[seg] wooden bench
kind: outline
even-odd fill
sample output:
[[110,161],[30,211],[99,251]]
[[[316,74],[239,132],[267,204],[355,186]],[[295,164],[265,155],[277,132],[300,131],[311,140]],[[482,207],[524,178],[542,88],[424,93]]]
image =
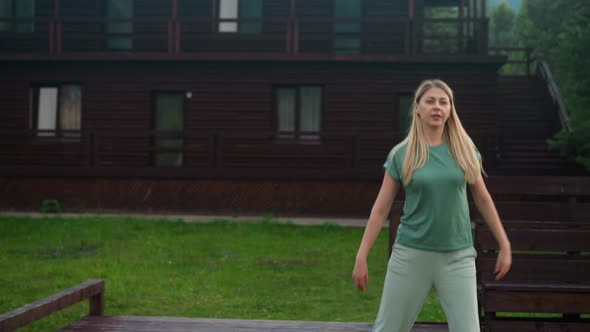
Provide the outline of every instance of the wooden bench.
[[[496,176],[486,179],[486,183],[502,221],[537,221],[560,222],[583,222],[589,219],[590,213],[590,177],[559,177],[519,176]],[[471,203],[471,214],[473,219],[481,219],[475,206]]]
[[[482,320],[483,331],[517,331],[521,332],[536,331],[568,331],[575,332],[590,331],[590,318],[580,316],[590,313],[590,240],[590,223],[562,222],[525,222],[509,221],[503,224],[511,241],[513,252],[513,263],[511,271],[501,281],[495,281],[494,269],[498,248],[496,242],[487,226],[481,222],[477,223],[476,232],[476,248],[479,254],[476,260],[479,300],[484,313]],[[509,317],[501,313],[533,313],[535,317]]]
[[[471,200],[470,205],[472,220],[475,227],[475,247],[478,252],[477,265],[477,276],[480,306],[484,315],[481,320],[484,331],[590,331],[589,319],[579,314],[590,313],[590,255],[585,255],[590,249],[590,177],[491,176],[485,181],[510,239],[514,253],[512,270],[501,282],[495,282],[493,272],[497,255],[496,242]],[[392,208],[390,215],[390,255],[403,207],[403,193]],[[544,315],[548,313],[554,317],[505,317],[504,312]]]
[[[489,178],[486,182],[512,245],[513,255],[512,269],[504,279],[495,282],[493,272],[497,255],[496,241],[472,204],[472,217],[475,227],[475,246],[478,253],[477,263],[479,299],[484,315],[481,321],[485,331],[590,331],[589,320],[579,315],[590,312],[590,257],[584,253],[590,250],[590,177],[575,177],[499,176]],[[504,313],[518,313],[534,317],[516,317]]]

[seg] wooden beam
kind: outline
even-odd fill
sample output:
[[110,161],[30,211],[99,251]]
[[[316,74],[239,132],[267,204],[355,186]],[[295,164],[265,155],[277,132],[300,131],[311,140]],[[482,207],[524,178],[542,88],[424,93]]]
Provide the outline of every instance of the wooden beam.
[[298,1],[294,0],[291,0],[290,5],[290,17],[295,18],[297,17],[297,13],[296,9],[297,7],[296,2]]
[[7,313],[0,315],[0,332],[7,332],[20,328],[60,310],[82,301],[86,299],[90,299],[90,315],[102,315],[104,311],[104,301],[103,297],[104,291],[104,280],[90,280],[90,281],[48,297],[42,300],[27,305]]

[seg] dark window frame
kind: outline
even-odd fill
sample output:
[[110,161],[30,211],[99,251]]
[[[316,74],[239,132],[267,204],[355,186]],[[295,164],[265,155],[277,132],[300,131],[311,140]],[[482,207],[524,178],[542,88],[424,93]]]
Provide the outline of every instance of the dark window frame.
[[[236,34],[257,35],[263,34],[263,21],[257,22],[250,22],[251,24],[256,23],[260,24],[260,32],[246,32],[242,31],[244,24],[238,21],[242,16],[240,12],[240,2],[244,0],[237,0],[238,7],[237,11],[237,15],[235,23],[237,27],[235,31],[221,31],[220,27],[221,23],[232,23],[232,21],[227,22],[223,22],[219,21],[221,19],[220,15],[221,5],[221,0],[214,0],[213,13],[214,31],[219,34],[227,34],[232,35]],[[260,11],[261,13],[259,18],[262,19],[264,18],[264,0],[261,0],[260,7]]]
[[[22,34],[31,33],[35,33],[35,21],[31,22],[32,26],[31,31],[17,31],[17,27],[19,23],[18,21],[11,21],[9,22],[3,21],[3,24],[5,24],[9,27],[5,30],[0,30],[0,33],[15,33]],[[16,5],[19,0],[9,0],[11,3],[11,11],[10,16],[5,17],[14,20],[19,18],[17,14],[17,5]],[[31,1],[36,10],[36,1]],[[36,15],[32,17],[36,17]],[[28,22],[23,22],[26,23]]]
[[[82,84],[75,82],[49,82],[45,83],[35,83],[30,85],[30,97],[31,102],[29,112],[29,126],[34,135],[35,140],[40,140],[44,142],[53,141],[63,143],[78,143],[80,142],[83,130],[83,102],[84,90]],[[63,130],[60,125],[61,119],[61,105],[62,87],[66,85],[74,85],[80,87],[80,127],[78,130],[81,134],[77,136],[64,136]],[[57,88],[56,109],[55,130],[53,131],[54,135],[48,136],[39,135],[38,130],[39,106],[39,97],[41,88]]]
[[179,151],[183,157],[180,165],[158,165],[157,162],[158,153],[156,145],[158,138],[156,134],[157,128],[156,109],[157,105],[156,103],[158,94],[179,94],[183,96],[182,101],[182,113],[183,129],[178,133],[183,134],[186,132],[187,114],[187,95],[188,91],[179,89],[152,89],[150,92],[151,99],[150,104],[151,112],[150,110],[151,121],[150,119],[151,131],[155,134],[151,136],[150,143],[152,148],[150,155],[151,166],[161,168],[180,168],[186,166],[186,155],[184,151],[184,147],[186,143],[184,138],[181,138],[182,143],[182,147]]
[[[363,54],[366,46],[364,45],[366,41],[363,35],[367,28],[367,22],[365,21],[368,17],[367,14],[367,10],[368,6],[367,2],[363,0],[359,0],[360,4],[360,10],[358,19],[360,20],[359,25],[359,30],[358,34],[359,46],[356,52],[349,53],[347,52],[337,52],[338,48],[334,48],[334,42],[338,39],[334,23],[333,25],[332,30],[334,32],[334,36],[332,40],[332,44],[331,49],[332,53],[337,54],[349,54],[356,55]],[[332,18],[336,19],[335,14],[335,8],[337,0],[332,0],[330,7],[330,14]]]
[[[136,27],[135,20],[137,19],[136,10],[137,4],[135,0],[129,0],[132,2],[133,14],[131,18],[129,18],[133,21],[129,22],[132,31],[128,36],[124,36],[112,37],[118,33],[109,32],[109,26],[110,22],[104,22],[103,32],[106,37],[104,41],[104,47],[107,52],[125,52],[134,51],[136,40],[135,36],[136,31]],[[112,19],[109,14],[109,0],[103,0],[102,3],[102,10],[104,14],[103,17],[108,20]],[[114,47],[109,43],[114,40],[122,40],[130,42],[130,47]]]
[[[273,129],[275,132],[275,142],[278,143],[315,144],[321,143],[324,130],[324,115],[326,107],[325,106],[325,84],[274,84],[272,87],[272,95]],[[321,92],[319,128],[316,139],[306,139],[300,137],[303,135],[310,135],[307,133],[302,133],[300,129],[301,107],[300,100],[301,88],[307,88],[308,87],[316,87],[321,88]],[[278,108],[279,104],[278,91],[280,89],[294,89],[295,91],[294,131],[290,134],[286,132],[282,134],[278,129],[279,121]]]

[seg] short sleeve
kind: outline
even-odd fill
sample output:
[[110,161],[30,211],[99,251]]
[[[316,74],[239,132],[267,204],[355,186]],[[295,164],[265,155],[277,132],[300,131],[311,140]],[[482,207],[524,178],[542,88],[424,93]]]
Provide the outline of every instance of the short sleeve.
[[399,170],[399,166],[397,162],[396,161],[396,155],[397,149],[392,149],[387,158],[383,166],[388,172],[389,174],[397,180],[401,182],[401,173]]

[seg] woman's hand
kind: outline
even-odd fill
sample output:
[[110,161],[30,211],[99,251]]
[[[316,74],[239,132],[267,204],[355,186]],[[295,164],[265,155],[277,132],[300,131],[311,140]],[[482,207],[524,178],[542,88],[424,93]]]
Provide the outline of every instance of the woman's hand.
[[366,260],[367,259],[357,258],[355,264],[353,271],[352,277],[357,287],[360,291],[364,291],[365,287],[368,283],[368,270]]
[[507,274],[510,269],[512,262],[512,256],[510,248],[504,248],[499,251],[495,267],[495,271],[496,276],[495,280],[499,280],[503,278]]

